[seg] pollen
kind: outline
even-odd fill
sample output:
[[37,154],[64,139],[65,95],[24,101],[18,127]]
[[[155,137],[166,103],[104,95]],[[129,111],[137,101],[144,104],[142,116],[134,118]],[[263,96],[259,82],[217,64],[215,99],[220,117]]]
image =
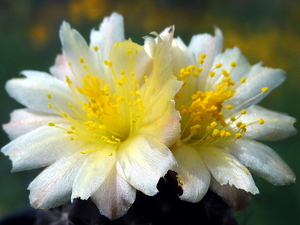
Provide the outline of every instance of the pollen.
[[263,124],[266,122],[261,118],[258,120],[258,123],[262,125]]

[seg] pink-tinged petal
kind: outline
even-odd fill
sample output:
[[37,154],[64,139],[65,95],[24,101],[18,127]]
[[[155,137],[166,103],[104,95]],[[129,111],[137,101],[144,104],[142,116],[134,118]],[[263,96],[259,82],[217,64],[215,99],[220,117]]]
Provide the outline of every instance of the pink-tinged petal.
[[247,207],[251,202],[251,194],[241,189],[237,189],[236,187],[228,185],[229,184],[223,185],[222,185],[218,182],[212,177],[210,189],[217,194],[230,206],[236,211],[241,210]]
[[20,109],[18,110],[14,110],[11,114],[11,119],[9,123],[3,125],[3,127],[4,131],[8,134],[10,139],[14,139],[31,131],[42,126],[44,126],[48,124],[50,122],[63,124],[61,123],[67,123],[67,120],[63,118],[53,114],[41,113],[41,112],[29,109]]
[[172,44],[174,34],[175,30],[175,26],[174,25],[169,27],[168,27],[163,30],[159,35],[159,36],[164,37],[166,37],[169,41],[170,44]]
[[115,146],[107,144],[99,147],[99,144],[91,144],[84,147],[81,151],[87,151],[94,150],[96,151],[86,153],[84,157],[86,158],[81,168],[78,172],[75,178],[73,186],[71,199],[78,198],[85,200],[89,198],[102,184],[107,177],[111,170],[115,165],[117,155],[115,150]]
[[191,202],[199,202],[204,196],[208,190],[210,184],[211,176],[199,153],[192,147],[184,144],[179,147],[175,146],[171,148],[172,151],[178,163],[178,166],[175,166],[171,169],[178,174],[178,182],[182,189],[183,193],[180,197],[180,199]]
[[[262,140],[280,140],[296,134],[297,130],[292,126],[296,121],[296,119],[285,114],[272,111],[264,108],[257,105],[253,105],[247,109],[247,113],[240,118],[240,122],[241,121],[246,124],[254,124],[247,126],[247,131],[245,132],[245,136],[253,139]],[[255,122],[262,118],[264,120],[264,124],[260,124]]]
[[260,143],[250,139],[242,138],[237,141],[226,148],[229,153],[233,155],[254,174],[259,176],[271,183],[275,185],[285,185],[295,181],[295,175],[288,165],[283,161],[279,155],[266,145]]
[[62,157],[65,157],[76,151],[81,147],[82,143],[78,141],[71,141],[69,136],[62,130],[54,127],[44,126],[46,127],[41,127],[19,137],[3,147],[1,151],[6,155],[9,156],[13,163],[13,167],[12,171],[16,172],[17,171],[27,170],[46,166],[54,162]]
[[[247,78],[246,82],[236,88],[236,94],[225,103],[233,105],[234,109],[238,111],[242,109],[248,108],[250,106],[259,102],[268,95],[271,91],[282,83],[285,79],[285,73],[283,70],[264,67],[261,66],[261,63],[253,65],[249,73],[245,74],[245,78]],[[268,86],[268,91],[262,93],[261,89]]]
[[64,81],[66,80],[66,76],[68,76],[71,80],[75,80],[75,78],[71,70],[67,60],[65,54],[60,54],[62,55],[58,55],[55,60],[55,65],[50,68],[50,71],[52,75],[57,78]]
[[250,173],[247,168],[240,163],[236,158],[223,150],[212,146],[206,146],[201,153],[205,163],[211,173],[214,177],[222,186],[227,184],[231,186],[235,186],[236,188],[244,190],[253,194],[259,193],[259,192]]
[[72,104],[75,108],[81,109],[82,107],[80,102],[78,102],[70,90],[66,82],[62,82],[62,81],[48,74],[43,72],[33,71],[24,71],[21,73],[27,77],[25,78],[15,79],[9,80],[6,84],[6,89],[10,96],[15,99],[22,104],[26,106],[31,109],[47,113],[55,113],[48,107],[48,103],[52,101],[46,96],[49,94],[51,95],[54,102],[66,113],[74,117],[78,117],[76,113],[68,105],[68,103]]
[[102,184],[100,188],[92,195],[92,201],[96,204],[100,211],[100,213],[110,219],[116,219],[122,216],[126,213],[133,203],[135,199],[136,195],[136,190],[129,184],[117,173],[115,168],[113,168],[110,173]]
[[71,197],[72,187],[75,177],[83,162],[84,157],[79,153],[75,153],[74,155],[67,158],[61,158],[60,160],[48,167],[37,176],[30,184],[28,188],[30,191],[29,200],[30,198],[30,204],[35,208],[39,208],[46,209],[58,206],[68,201]]
[[135,136],[137,137],[132,137],[121,145],[118,150],[117,170],[120,175],[129,183],[134,187],[142,192],[147,195],[154,196],[158,191],[156,186],[160,178],[164,176],[170,168],[174,166],[176,162],[172,154],[168,148],[164,145],[157,141],[156,137],[146,136]]

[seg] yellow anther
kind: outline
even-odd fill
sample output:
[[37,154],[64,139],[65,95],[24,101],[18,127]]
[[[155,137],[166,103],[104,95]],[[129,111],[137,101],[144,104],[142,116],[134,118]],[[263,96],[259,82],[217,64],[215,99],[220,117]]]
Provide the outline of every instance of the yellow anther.
[[104,64],[108,66],[112,66],[114,64],[112,63],[114,62],[110,61],[105,60],[104,63]]
[[94,46],[93,49],[96,51],[98,51],[98,46]]
[[145,83],[147,83],[149,79],[147,76],[144,76]]
[[47,94],[47,98],[49,99],[53,99],[52,98],[51,94]]
[[132,52],[132,50],[126,50],[127,55],[128,54],[131,54]]
[[228,85],[233,86],[235,85],[235,81],[231,80],[229,80],[228,83]]
[[66,82],[70,85],[73,83],[68,76],[65,76]]
[[245,78],[241,78],[240,81],[240,83],[245,83],[247,79]]
[[263,125],[265,121],[261,118],[258,120],[258,123],[262,125],[262,123]]
[[235,116],[231,116],[230,119],[232,122],[236,121],[236,117]]
[[238,127],[240,127],[242,123],[240,122],[239,122],[235,125]]
[[120,72],[121,75],[124,75],[125,73],[124,69],[123,71],[122,69]]
[[215,72],[214,71],[210,71],[209,74],[210,77],[214,77],[215,76]]
[[226,105],[225,108],[229,110],[232,109],[233,106],[231,105]]
[[244,136],[243,135],[242,133],[236,133],[235,136],[238,140],[239,139]]
[[115,47],[119,46],[119,43],[115,43],[114,46]]
[[215,137],[220,133],[220,130],[218,129],[214,129],[212,133],[212,136]]
[[241,113],[242,114],[246,114],[247,112],[245,109],[241,110],[240,114]]
[[198,77],[199,75],[199,73],[198,72],[194,72],[192,76],[194,77]]
[[73,134],[73,131],[67,131],[67,134]]
[[138,89],[136,92],[136,95],[140,95],[141,93]]
[[81,57],[80,56],[79,61],[80,63],[84,63],[84,59]]
[[130,75],[133,76],[136,74],[134,72],[130,72]]
[[210,124],[210,128],[213,128],[217,126],[217,122],[213,121],[215,122],[213,122]]
[[220,133],[220,137],[225,137],[226,135],[226,131],[225,130],[221,130]]
[[114,153],[110,152],[109,151],[108,156],[112,156],[113,154]]
[[268,87],[264,87],[260,90],[264,93],[267,92],[269,88]]
[[72,62],[68,62],[68,65],[71,66],[72,64]]
[[226,77],[229,77],[230,75],[227,70],[222,70],[222,74]]
[[71,108],[73,108],[73,105],[70,103],[68,103],[68,106]]
[[51,122],[47,124],[50,126],[55,126],[55,124]]
[[72,125],[71,128],[73,130],[77,129],[76,128],[75,125]]
[[198,74],[199,73],[203,71],[203,68],[202,67],[198,67],[197,70]]
[[239,128],[243,130],[246,126],[246,124],[242,124],[244,123],[240,124]]
[[217,63],[215,66],[215,68],[219,68],[222,67],[222,63]]
[[53,108],[51,103],[48,103],[48,106],[51,110]]
[[233,60],[230,64],[231,67],[235,67],[237,65]]

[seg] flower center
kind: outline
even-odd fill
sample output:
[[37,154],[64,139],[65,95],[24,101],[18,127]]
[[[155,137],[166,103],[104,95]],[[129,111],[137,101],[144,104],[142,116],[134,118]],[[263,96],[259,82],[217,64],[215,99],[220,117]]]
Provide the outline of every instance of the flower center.
[[[147,85],[148,77],[146,76],[138,82],[134,69],[135,62],[142,47],[129,41],[115,44],[112,51],[118,56],[117,58],[125,68],[116,73],[116,69],[120,67],[119,62],[107,61],[102,62],[106,68],[107,74],[101,78],[97,75],[90,72],[91,70],[82,57],[78,59],[87,74],[81,80],[75,75],[77,74],[73,72],[72,63],[68,63],[76,80],[80,80],[79,84],[76,86],[70,78],[66,76],[66,81],[75,98],[82,107],[76,109],[70,102],[67,107],[71,108],[73,113],[69,114],[64,111],[52,98],[50,94],[46,95],[51,102],[48,105],[53,111],[66,119],[71,123],[70,127],[66,127],[50,122],[49,125],[55,127],[65,130],[70,136],[70,140],[85,140],[91,142],[96,142],[100,144],[112,144],[117,145],[126,139],[138,129],[139,121],[143,114],[145,106],[143,103],[140,85]],[[81,153],[86,153],[98,149],[92,149]],[[98,53],[98,48],[96,45],[93,49]]]
[[[222,64],[218,62],[208,74],[206,79],[207,85],[207,91],[203,91],[199,90],[190,97],[187,104],[179,104],[177,107],[182,117],[181,125],[182,125],[181,139],[177,144],[186,143],[193,145],[225,145],[233,142],[237,139],[241,138],[247,130],[247,127],[255,123],[263,124],[264,120],[260,119],[249,124],[241,123],[242,116],[247,113],[245,109],[241,110],[238,116],[230,116],[236,112],[235,108],[229,104],[226,105],[226,101],[233,97],[236,93],[236,88],[246,82],[246,78],[241,78],[238,86],[236,83],[231,77],[229,72],[222,68]],[[188,78],[201,76],[202,68],[192,65],[181,69],[177,78],[185,83],[183,84],[187,86],[187,82],[196,82]],[[201,54],[198,61],[202,65],[206,56],[205,54]],[[230,65],[232,71],[236,66],[236,62],[231,62]],[[269,89],[266,87],[262,89],[260,94],[254,97],[255,98]],[[184,94],[182,90],[176,97],[181,98],[180,96]],[[209,80],[215,77],[217,81]]]

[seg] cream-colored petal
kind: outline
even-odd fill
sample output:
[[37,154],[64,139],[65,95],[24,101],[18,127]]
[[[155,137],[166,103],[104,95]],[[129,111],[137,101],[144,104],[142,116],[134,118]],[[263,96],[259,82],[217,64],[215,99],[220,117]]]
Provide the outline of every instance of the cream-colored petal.
[[[238,121],[241,121],[246,124],[253,124],[246,127],[247,131],[245,132],[245,136],[253,139],[262,140],[280,140],[296,134],[297,130],[292,126],[296,121],[296,119],[285,114],[272,111],[264,108],[257,105],[253,105],[247,109],[247,113],[241,117]],[[262,118],[264,120],[264,124],[260,125],[257,121]]]
[[117,173],[115,168],[112,169],[106,179],[102,184],[100,188],[92,195],[92,201],[96,204],[99,209],[100,213],[110,219],[116,219],[122,216],[126,213],[133,203],[135,199],[136,195],[136,190],[129,184]]
[[68,121],[64,118],[57,115],[45,113],[41,113],[41,112],[29,109],[17,109],[19,110],[14,110],[11,114],[11,119],[9,123],[3,125],[3,128],[7,134],[8,134],[10,139],[14,139],[31,131],[42,126],[48,125],[49,122],[58,123],[62,124],[63,123],[68,123]]
[[145,136],[136,136],[129,139],[120,146],[118,150],[117,171],[126,181],[138,190],[142,192],[147,195],[154,196],[158,191],[156,186],[160,178],[164,176],[170,168],[174,166],[176,162],[172,154],[169,149],[164,146],[164,145],[157,141],[155,137]]
[[247,168],[240,163],[235,157],[229,154],[223,150],[212,146],[206,146],[201,152],[204,161],[209,170],[214,177],[222,186],[227,184],[235,186],[236,188],[244,190],[253,194],[257,194],[259,192],[250,173]]
[[279,155],[267,146],[255,141],[250,139],[243,138],[238,140],[226,148],[229,153],[233,155],[244,165],[250,169],[250,172],[263,178],[269,182],[275,185],[283,185],[288,184],[295,181],[295,175],[288,165],[283,161]]
[[48,167],[37,176],[30,184],[28,188],[30,191],[29,200],[30,198],[30,204],[35,208],[39,208],[46,209],[59,206],[69,200],[71,196],[72,187],[76,174],[80,168],[83,162],[84,156],[79,153],[75,153],[75,155],[65,158],[61,158],[60,160]]
[[175,171],[178,175],[178,181],[184,193],[180,196],[180,199],[191,202],[199,202],[204,196],[208,190],[210,184],[211,176],[199,153],[191,146],[184,144],[179,147],[178,148],[175,144],[171,149],[178,163],[178,166],[174,166],[171,170]]
[[8,155],[12,161],[13,165],[13,170],[14,172],[23,170],[27,170],[46,166],[61,158],[61,157],[65,157],[76,151],[84,144],[80,141],[71,141],[69,136],[63,130],[52,127],[46,126],[45,127],[41,127],[19,137],[3,147],[1,151],[6,155]]
[[116,156],[115,146],[107,144],[101,147],[96,144],[91,144],[83,147],[81,151],[87,151],[97,149],[97,150],[85,154],[86,158],[81,168],[78,172],[75,178],[72,190],[72,194],[71,199],[78,198],[85,200],[89,198],[102,184],[107,177],[110,172],[115,165],[117,154]]
[[[60,107],[60,109],[69,115],[75,118],[79,116],[68,106],[68,103],[72,104],[77,109],[81,110],[82,106],[80,102],[76,101],[74,97],[67,84],[56,78],[48,74],[43,72],[33,71],[24,71],[21,73],[27,77],[25,78],[15,79],[9,80],[6,84],[6,89],[10,96],[17,100],[17,101],[31,109],[47,113],[53,114],[55,112],[49,108],[48,103],[52,103],[52,106],[55,107],[54,102]],[[52,96],[53,102],[46,96],[49,94]]]

